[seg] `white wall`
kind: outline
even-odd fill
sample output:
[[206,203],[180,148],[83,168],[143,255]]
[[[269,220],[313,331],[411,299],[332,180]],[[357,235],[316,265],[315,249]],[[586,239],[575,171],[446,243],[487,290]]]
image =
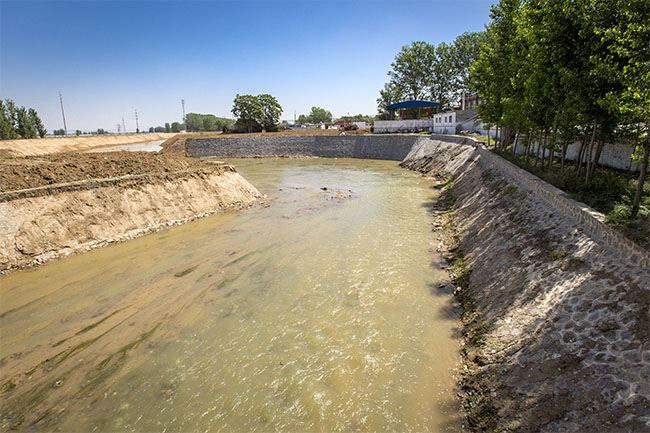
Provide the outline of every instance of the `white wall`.
[[432,131],[433,126],[432,119],[411,119],[409,120],[375,121],[374,124],[374,133],[399,132]]
[[[631,146],[623,144],[606,144],[603,149],[598,163],[606,166],[621,169],[629,169],[631,164],[631,156],[634,150]],[[567,150],[566,159],[573,161],[577,159],[578,153],[580,149],[580,143],[574,143],[569,145]],[[525,154],[526,147],[523,141],[520,136],[520,143],[517,148],[517,155]],[[639,165],[635,162],[632,166],[633,171],[639,171]],[[534,155],[537,146],[531,146],[531,153]],[[561,153],[556,151],[555,156],[561,158]],[[596,146],[594,144],[594,154]]]

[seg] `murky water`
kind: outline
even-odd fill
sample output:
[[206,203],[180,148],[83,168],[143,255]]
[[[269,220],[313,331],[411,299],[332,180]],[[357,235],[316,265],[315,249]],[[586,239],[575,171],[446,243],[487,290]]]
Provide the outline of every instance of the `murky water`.
[[106,152],[125,151],[130,151],[137,152],[135,151],[157,152],[163,149],[161,145],[165,140],[155,140],[155,141],[127,144],[116,145],[99,147],[93,148],[85,152],[89,153]]
[[387,161],[303,159],[231,160],[248,180],[268,196],[268,205],[212,217],[0,279],[1,380],[7,390],[0,394],[2,429],[92,431],[325,431],[460,431],[461,420],[455,399],[453,369],[457,366],[459,346],[449,297],[436,293],[437,284],[441,277],[426,205],[437,195],[430,182]]

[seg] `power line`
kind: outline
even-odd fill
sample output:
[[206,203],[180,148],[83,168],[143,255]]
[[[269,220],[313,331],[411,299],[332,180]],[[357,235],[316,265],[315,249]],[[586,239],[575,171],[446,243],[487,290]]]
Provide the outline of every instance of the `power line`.
[[185,126],[185,129],[187,129],[186,121],[185,108],[185,103],[184,99],[181,99],[182,108],[183,116],[183,122]]
[[136,127],[136,133],[139,133],[139,125],[138,114],[137,109],[135,109],[135,113]]
[[67,129],[65,117],[64,108],[63,104],[62,95],[61,91],[59,91],[60,101],[62,115],[63,119],[64,127],[64,136],[67,136]]

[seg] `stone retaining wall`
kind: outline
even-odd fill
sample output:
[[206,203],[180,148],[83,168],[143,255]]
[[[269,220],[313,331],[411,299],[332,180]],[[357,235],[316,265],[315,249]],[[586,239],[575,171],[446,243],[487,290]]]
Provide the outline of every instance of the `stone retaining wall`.
[[605,223],[605,216],[587,205],[572,199],[568,194],[484,148],[483,146],[477,143],[477,150],[484,160],[500,172],[519,184],[538,194],[554,207],[572,219],[586,230],[596,240],[606,247],[614,250],[621,254],[622,258],[630,261],[635,265],[639,265],[643,268],[650,269],[650,253],[639,246]]
[[[479,145],[466,138],[437,137],[414,146],[402,166],[428,174],[452,177],[447,183],[454,198],[453,220],[459,243],[455,252],[461,252],[469,275],[469,285],[456,290],[463,304],[468,348],[462,383],[467,396],[465,403],[485,405],[475,411],[469,409],[473,429],[483,431],[477,426],[495,424],[489,431],[551,432],[641,432],[650,429],[650,343],[648,339],[650,299],[650,273],[646,253],[603,224],[601,215]],[[445,210],[433,208],[434,215]]]
[[426,136],[412,135],[356,135],[352,136],[294,136],[207,138],[188,139],[186,145],[186,151],[189,156],[196,157],[261,157],[286,156],[303,157],[307,156],[337,158],[354,158],[392,160],[400,161],[404,159],[414,144],[420,140],[426,140]]
[[[597,241],[607,248],[612,249],[621,255],[623,260],[627,260],[646,269],[650,269],[650,253],[639,246],[605,223],[605,216],[587,205],[572,199],[568,194],[504,159],[487,149],[481,144],[470,138],[458,136],[438,135],[431,135],[431,141],[421,141],[414,147],[405,160],[412,160],[433,155],[437,158],[441,158],[440,146],[438,142],[459,144],[473,147],[478,161],[487,168],[492,168],[521,186],[539,195],[554,208],[572,219],[586,231]],[[458,152],[450,147],[445,149],[446,152]]]

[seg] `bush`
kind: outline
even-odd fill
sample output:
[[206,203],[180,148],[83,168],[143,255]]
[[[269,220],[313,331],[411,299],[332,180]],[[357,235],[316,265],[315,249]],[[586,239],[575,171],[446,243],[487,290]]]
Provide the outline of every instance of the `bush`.
[[358,130],[358,126],[354,124],[347,124],[344,126],[344,130],[347,131]]

